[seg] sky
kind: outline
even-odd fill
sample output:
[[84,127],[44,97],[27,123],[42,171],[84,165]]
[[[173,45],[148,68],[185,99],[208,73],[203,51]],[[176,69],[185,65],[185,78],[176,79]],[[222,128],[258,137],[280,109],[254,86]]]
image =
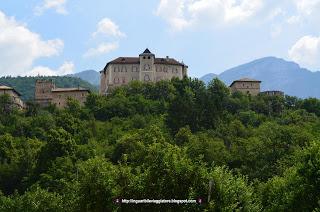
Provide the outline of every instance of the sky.
[[0,0],[0,76],[66,75],[90,69],[98,71],[102,70],[107,62],[118,57],[131,56],[138,56],[147,47],[158,57],[171,57],[183,62],[189,66],[189,75],[193,77],[200,77],[208,73],[220,73],[227,69],[262,57],[273,56],[296,62],[305,68],[315,71],[320,70],[320,0],[134,0],[116,0],[30,0],[26,1],[16,0]]

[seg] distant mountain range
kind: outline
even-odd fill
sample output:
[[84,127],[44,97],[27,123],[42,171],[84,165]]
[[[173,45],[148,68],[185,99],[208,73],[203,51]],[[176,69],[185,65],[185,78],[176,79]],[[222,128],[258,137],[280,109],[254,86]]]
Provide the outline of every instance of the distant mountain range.
[[309,70],[302,68],[296,63],[273,57],[265,57],[230,69],[223,72],[219,75],[213,74],[208,74],[200,78],[202,80],[206,83],[210,82],[213,78],[217,77],[228,85],[232,84],[232,81],[246,77],[257,79],[262,81],[261,88],[262,91],[267,90],[279,90],[284,91],[286,95],[296,96],[301,98],[314,97],[320,98],[320,72],[312,72]]
[[94,70],[85,70],[87,71],[83,71],[75,74],[69,75],[67,76],[72,76],[77,77],[81,79],[86,81],[95,86],[99,86],[100,82],[100,76],[99,72],[98,72]]

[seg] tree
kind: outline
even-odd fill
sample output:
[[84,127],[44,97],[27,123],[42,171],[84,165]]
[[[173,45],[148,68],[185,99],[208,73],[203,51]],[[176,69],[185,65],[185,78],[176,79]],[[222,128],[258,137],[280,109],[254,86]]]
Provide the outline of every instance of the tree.
[[78,176],[79,188],[79,200],[78,204],[79,206],[78,210],[83,211],[91,211],[95,212],[106,211],[111,211],[115,210],[118,206],[112,202],[113,200],[120,195],[119,191],[119,187],[117,183],[116,179],[118,175],[118,169],[109,162],[108,162],[103,158],[96,157],[98,158],[93,158],[78,165],[79,172]]

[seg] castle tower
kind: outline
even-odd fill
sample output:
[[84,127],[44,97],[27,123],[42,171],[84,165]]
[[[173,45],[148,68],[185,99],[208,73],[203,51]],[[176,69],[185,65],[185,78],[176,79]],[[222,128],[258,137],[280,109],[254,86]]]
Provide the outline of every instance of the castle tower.
[[52,91],[55,87],[53,80],[36,80],[35,87],[35,100],[40,106],[44,107],[49,105],[52,99]]
[[152,54],[148,48],[143,52],[143,53],[139,55],[140,63],[140,71],[139,80],[143,82],[151,82],[155,81],[155,56],[153,53]]

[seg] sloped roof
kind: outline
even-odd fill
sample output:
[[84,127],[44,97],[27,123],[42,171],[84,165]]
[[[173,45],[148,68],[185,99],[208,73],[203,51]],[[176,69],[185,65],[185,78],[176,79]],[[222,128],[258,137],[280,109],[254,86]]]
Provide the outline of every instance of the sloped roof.
[[8,86],[2,85],[0,85],[0,90],[11,90],[18,94],[18,96],[22,96],[20,93],[13,88]]
[[[107,65],[110,64],[140,64],[140,58],[138,57],[120,57],[108,63]],[[155,64],[160,64],[173,65],[177,65],[186,66],[186,65],[172,58],[155,58]]]
[[147,47],[146,50],[142,53],[147,54],[151,54],[151,52]]
[[90,90],[85,88],[81,88],[81,87],[79,88],[58,88],[52,89],[52,92],[67,92],[82,91],[86,91],[90,92]]
[[244,82],[260,82],[262,81],[250,78],[243,78],[235,81]]
[[234,83],[239,82],[252,82],[261,83],[261,81],[259,80],[254,79],[250,78],[244,78],[237,80],[233,81],[231,85],[230,84],[230,88]]
[[4,85],[0,85],[0,90],[14,90],[12,89],[14,88],[10,87]]

